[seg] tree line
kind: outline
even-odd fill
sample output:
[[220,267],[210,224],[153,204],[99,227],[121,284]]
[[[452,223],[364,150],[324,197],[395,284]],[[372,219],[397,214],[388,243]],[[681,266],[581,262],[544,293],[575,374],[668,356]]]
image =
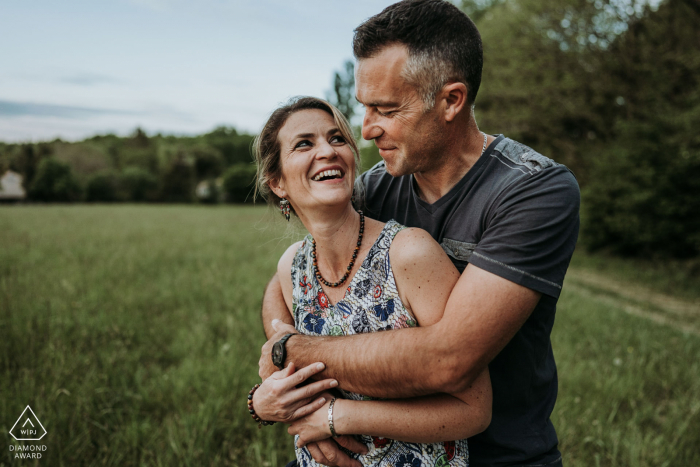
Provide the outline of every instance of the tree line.
[[191,202],[216,203],[221,201],[238,202],[252,202],[251,184],[255,174],[250,151],[254,136],[239,132],[230,127],[219,127],[209,133],[193,137],[155,135],[150,137],[139,128],[127,137],[120,137],[112,134],[97,136],[73,143],[57,140],[48,142],[17,144],[0,144],[0,171],[11,169],[21,174],[29,200],[49,202]]

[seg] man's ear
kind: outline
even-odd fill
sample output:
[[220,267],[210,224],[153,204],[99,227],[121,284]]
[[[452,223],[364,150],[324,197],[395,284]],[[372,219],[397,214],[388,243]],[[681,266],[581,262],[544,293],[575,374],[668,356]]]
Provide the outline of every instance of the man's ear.
[[287,193],[284,188],[284,184],[283,180],[279,179],[271,179],[268,183],[268,185],[274,194],[281,198],[287,198]]
[[468,90],[465,84],[460,82],[453,82],[445,85],[442,90],[441,95],[442,99],[444,99],[444,116],[446,121],[449,122],[454,121],[459,114],[467,107],[467,102]]

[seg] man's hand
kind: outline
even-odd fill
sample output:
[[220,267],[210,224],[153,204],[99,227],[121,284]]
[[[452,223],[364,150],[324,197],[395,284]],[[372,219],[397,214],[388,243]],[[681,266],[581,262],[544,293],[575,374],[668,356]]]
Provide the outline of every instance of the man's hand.
[[308,444],[307,448],[316,462],[331,467],[363,467],[360,462],[351,458],[344,452],[340,449],[339,445],[353,452],[360,454],[366,454],[368,451],[367,447],[351,436],[340,436],[334,440],[332,439],[327,439],[313,443]]
[[294,327],[279,320],[276,319],[272,321],[272,325],[275,330],[275,334],[264,344],[261,350],[261,356],[259,362],[259,376],[264,381],[279,369],[272,363],[272,357],[271,359],[273,345],[285,335],[291,333],[298,333]]

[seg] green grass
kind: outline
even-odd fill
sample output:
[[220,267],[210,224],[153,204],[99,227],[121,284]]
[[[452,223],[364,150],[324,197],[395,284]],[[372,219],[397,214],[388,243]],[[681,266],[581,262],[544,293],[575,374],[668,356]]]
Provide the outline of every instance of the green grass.
[[[180,206],[28,206],[0,207],[0,428],[6,434],[26,405],[30,405],[49,433],[40,443],[48,446],[42,461],[19,461],[3,446],[0,465],[94,465],[281,466],[293,457],[292,442],[281,424],[258,430],[246,411],[244,397],[257,379],[257,358],[264,339],[259,317],[260,297],[280,255],[293,239],[283,225],[270,221],[263,208]],[[567,466],[700,466],[700,337],[624,313],[621,309],[564,287],[552,341],[559,368],[560,393],[553,417]]]
[[621,258],[602,253],[592,254],[587,252],[582,248],[577,248],[576,253],[572,259],[571,266],[578,269],[584,269],[649,288],[654,291],[672,295],[678,298],[694,301],[700,301],[700,259],[687,260],[683,261],[660,257],[653,259],[629,258]]

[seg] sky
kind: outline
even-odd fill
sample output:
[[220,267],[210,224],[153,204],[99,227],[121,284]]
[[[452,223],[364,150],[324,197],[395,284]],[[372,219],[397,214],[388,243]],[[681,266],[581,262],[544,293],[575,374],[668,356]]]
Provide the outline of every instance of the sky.
[[223,124],[243,131],[257,133],[269,114],[280,103],[297,94],[325,97],[331,88],[332,76],[352,55],[352,29],[396,0],[0,0],[0,141],[10,142],[61,139],[74,141],[97,134],[114,133],[125,136],[141,126],[147,133],[201,134]]

